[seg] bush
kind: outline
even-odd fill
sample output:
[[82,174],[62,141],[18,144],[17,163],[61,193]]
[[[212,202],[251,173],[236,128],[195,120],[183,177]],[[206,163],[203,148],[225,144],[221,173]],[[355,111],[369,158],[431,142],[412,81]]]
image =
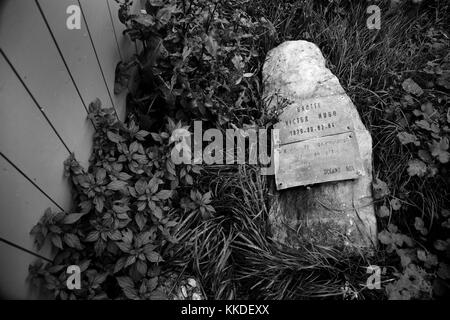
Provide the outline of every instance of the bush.
[[[174,232],[184,216],[189,214],[205,217],[215,212],[209,204],[212,193],[196,189],[194,184],[201,169],[197,166],[185,165],[175,166],[170,158],[171,145],[169,138],[174,129],[181,127],[169,119],[166,130],[153,134],[141,129],[132,121],[127,125],[117,120],[112,109],[102,109],[98,100],[89,106],[90,116],[97,129],[94,138],[94,149],[89,170],[85,171],[72,156],[65,163],[66,173],[71,179],[78,211],[74,213],[54,212],[48,210],[32,231],[39,250],[47,239],[57,251],[53,263],[31,267],[30,271],[35,282],[44,281],[44,285],[56,298],[73,299],[127,298],[132,299],[161,297],[165,294],[158,289],[158,278],[165,263],[173,258],[173,249],[179,244]],[[85,276],[80,290],[70,291],[66,285],[68,265],[78,265]]]

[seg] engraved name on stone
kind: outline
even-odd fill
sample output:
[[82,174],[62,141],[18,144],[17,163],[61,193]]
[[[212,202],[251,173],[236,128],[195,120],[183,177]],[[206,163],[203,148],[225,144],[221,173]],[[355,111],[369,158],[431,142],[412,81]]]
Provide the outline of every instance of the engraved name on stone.
[[357,178],[363,174],[362,167],[362,162],[359,156],[357,141],[354,134],[350,132],[341,134],[311,139],[289,144],[281,145],[274,149],[275,166],[277,189],[280,190],[297,186],[314,184],[321,182],[337,181]]
[[284,110],[280,117],[280,122],[274,126],[279,131],[274,134],[274,156],[276,185],[278,190],[294,187],[341,180],[355,179],[363,174],[363,166],[356,138],[353,129],[353,122],[347,113],[344,104],[348,103],[348,98],[344,95],[335,95],[304,100],[299,103],[293,103]]
[[308,139],[351,131],[353,130],[353,123],[348,115],[343,110],[342,104],[348,103],[343,95],[338,95],[305,100],[299,104],[294,103],[287,107],[280,116],[280,122],[274,126],[279,132],[280,144],[285,144]]

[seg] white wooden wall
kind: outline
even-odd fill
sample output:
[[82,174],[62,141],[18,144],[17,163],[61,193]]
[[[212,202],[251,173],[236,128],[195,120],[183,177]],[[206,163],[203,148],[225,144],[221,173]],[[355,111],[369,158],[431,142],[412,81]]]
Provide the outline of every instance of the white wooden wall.
[[[28,265],[37,258],[24,250],[36,252],[29,233],[48,207],[57,210],[71,210],[71,197],[69,183],[63,176],[63,162],[69,156],[69,152],[75,152],[76,158],[87,167],[92,145],[93,125],[87,118],[88,103],[99,97],[105,107],[114,107],[119,117],[123,120],[125,113],[125,94],[113,95],[115,66],[119,61],[128,59],[135,51],[135,47],[122,33],[124,28],[117,17],[118,4],[113,0],[0,0],[0,298],[34,298],[25,280],[28,274]],[[66,26],[67,15],[66,10],[69,5],[78,5],[82,11],[81,29],[69,30]],[[49,257],[49,252],[40,252],[44,256]]]

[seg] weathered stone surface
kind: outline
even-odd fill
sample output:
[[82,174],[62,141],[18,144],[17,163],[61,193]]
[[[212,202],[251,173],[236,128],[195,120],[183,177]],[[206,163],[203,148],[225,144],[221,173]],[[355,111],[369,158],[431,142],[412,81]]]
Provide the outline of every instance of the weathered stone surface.
[[[271,108],[277,108],[277,99],[269,98],[276,96],[286,99],[290,102],[300,103],[304,100],[318,97],[343,96],[347,99],[346,103],[339,104],[339,108],[348,113],[352,131],[356,134],[360,156],[363,162],[363,175],[354,180],[350,180],[317,184],[306,187],[299,187],[278,191],[274,190],[274,198],[269,217],[273,238],[278,242],[293,248],[298,247],[303,239],[324,246],[340,247],[344,250],[355,252],[361,250],[372,249],[376,244],[376,220],[374,211],[371,185],[372,181],[372,140],[370,134],[363,125],[357,110],[337,79],[325,65],[325,60],[320,50],[315,44],[305,41],[287,41],[269,52],[263,71],[264,93],[269,100]],[[283,112],[288,112],[286,108]]]

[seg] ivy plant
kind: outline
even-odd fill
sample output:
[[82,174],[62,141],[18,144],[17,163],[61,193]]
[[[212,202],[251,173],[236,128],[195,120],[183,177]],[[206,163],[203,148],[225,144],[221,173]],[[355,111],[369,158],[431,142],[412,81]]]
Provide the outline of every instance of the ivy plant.
[[[212,195],[210,191],[203,192],[195,187],[196,179],[202,168],[191,165],[174,165],[170,157],[172,145],[169,138],[173,130],[181,126],[168,118],[164,130],[153,133],[142,130],[131,120],[128,125],[116,119],[113,109],[103,109],[98,100],[89,105],[89,117],[97,127],[94,137],[93,152],[88,170],[83,169],[73,155],[65,162],[66,175],[70,178],[74,190],[76,207],[74,212],[54,212],[48,209],[39,222],[32,230],[38,250],[48,243],[56,252],[52,263],[40,263],[30,266],[30,274],[34,283],[45,288],[58,299],[100,299],[107,298],[152,299],[164,295],[158,288],[158,278],[171,259],[174,246],[181,245],[173,235],[181,218],[186,214],[196,214],[205,219],[211,218],[216,210],[209,204]],[[68,290],[66,268],[71,265],[78,265],[82,273],[81,289]]]

